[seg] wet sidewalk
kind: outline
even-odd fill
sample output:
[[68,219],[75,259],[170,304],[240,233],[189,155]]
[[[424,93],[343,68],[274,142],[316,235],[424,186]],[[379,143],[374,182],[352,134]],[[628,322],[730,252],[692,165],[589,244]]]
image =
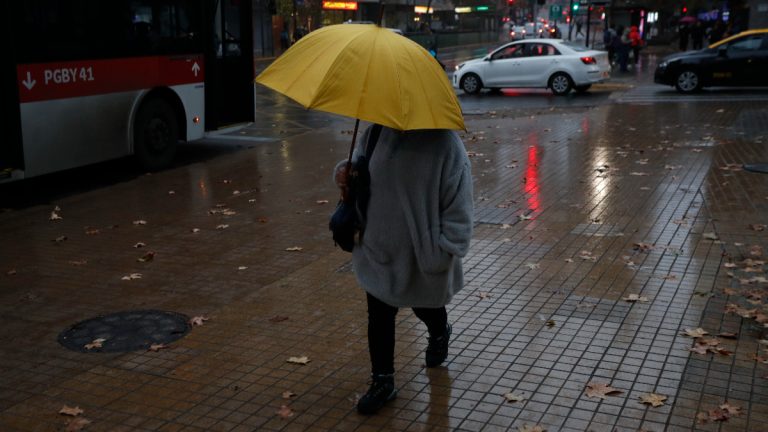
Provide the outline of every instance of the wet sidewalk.
[[[355,413],[355,401],[368,387],[365,296],[355,284],[348,254],[334,248],[326,224],[336,197],[329,170],[347,152],[351,121],[322,115],[308,117],[298,126],[290,117],[264,116],[259,133],[282,138],[161,172],[75,193],[54,202],[0,212],[0,328],[0,429],[6,431],[123,431],[321,431],[532,430],[537,425],[549,431],[686,431],[691,430],[760,431],[768,421],[768,380],[764,262],[768,214],[768,176],[741,170],[741,163],[768,161],[765,145],[768,116],[764,108],[738,102],[652,105],[615,104],[596,108],[546,110],[521,118],[498,112],[467,116],[468,133],[463,134],[474,168],[476,234],[465,262],[466,286],[448,307],[454,333],[446,366],[427,371],[422,364],[427,331],[409,310],[401,311],[397,325],[396,376],[399,397],[373,418]],[[82,320],[136,310],[173,311],[199,323],[148,350],[106,353],[119,339],[98,341],[104,322],[92,328],[90,348],[68,349],[58,343],[60,334]],[[58,413],[64,405],[85,411],[75,417]]]

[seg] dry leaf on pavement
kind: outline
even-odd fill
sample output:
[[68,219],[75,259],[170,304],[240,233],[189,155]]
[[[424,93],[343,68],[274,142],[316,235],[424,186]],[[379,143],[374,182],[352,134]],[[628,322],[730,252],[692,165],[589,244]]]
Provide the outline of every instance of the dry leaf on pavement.
[[698,414],[697,417],[699,423],[705,423],[709,421],[726,421],[730,418],[742,414],[742,408],[731,405],[726,401],[717,408],[706,411]]
[[480,292],[476,295],[481,299],[483,299],[490,298],[491,296],[489,293],[485,292]]
[[124,276],[120,279],[125,280],[129,280],[140,279],[142,278],[142,274],[140,273],[131,273],[131,274]]
[[82,430],[86,426],[92,422],[82,417],[77,417],[68,422],[64,432],[77,432]]
[[136,220],[132,222],[134,226],[135,225],[145,225],[148,223],[144,220]]
[[306,356],[302,356],[300,357],[291,357],[287,359],[288,364],[289,363],[305,365],[309,362],[312,361]]
[[216,226],[216,229],[219,230],[227,229],[230,226],[227,224],[220,224]]
[[88,350],[96,348],[101,348],[106,340],[105,338],[99,338],[95,339],[90,343],[84,345],[84,348]]
[[589,382],[587,386],[585,393],[586,397],[591,397],[603,399],[610,395],[613,395],[624,392],[620,390],[612,387],[608,384],[593,382]]
[[189,322],[191,326],[201,326],[205,323],[204,322],[209,320],[209,318],[205,316],[196,316],[192,318],[191,318]]
[[329,200],[325,200],[326,199],[322,200],[317,200],[316,203],[319,204],[328,204],[329,202]]
[[165,344],[152,344],[148,349],[148,351],[157,352],[163,349],[168,349],[171,347]]
[[641,403],[645,404],[649,404],[655,407],[662,406],[667,398],[666,396],[661,395],[653,393],[649,393],[651,394],[646,394],[640,395],[639,399],[640,399]]
[[155,252],[153,251],[149,251],[141,257],[136,260],[139,262],[149,262],[153,260],[155,255]]
[[279,315],[277,315],[272,317],[268,320],[271,322],[276,323],[288,320],[289,318],[290,317]]
[[56,211],[52,211],[50,215],[49,220],[53,221],[58,220],[62,220],[63,218],[56,213]]
[[52,240],[52,241],[56,243],[60,243],[67,240],[67,236],[59,236]]
[[527,220],[531,220],[532,218],[531,216],[527,215],[526,215],[520,214],[522,215],[518,215],[518,219],[521,221]]
[[766,229],[766,225],[764,224],[751,224],[750,223],[749,228],[755,231],[763,231]]
[[528,263],[524,265],[530,269],[536,269],[540,268],[540,264],[538,263]]
[[138,242],[132,246],[135,248],[141,248],[146,246],[147,245],[143,242]]
[[510,392],[503,395],[506,401],[507,402],[511,403],[515,402],[519,402],[525,400],[525,397]]
[[293,247],[289,247],[284,250],[288,251],[302,251],[303,249],[303,247],[295,246]]
[[637,294],[630,294],[626,297],[622,297],[622,299],[628,302],[640,302],[644,303],[649,301],[647,297],[645,296],[640,296]]
[[699,338],[709,334],[709,333],[702,329],[703,328],[698,328],[694,330],[687,328],[686,328],[683,334],[690,337],[695,338]]
[[285,399],[289,399],[293,398],[297,396],[296,393],[295,393],[291,391],[284,391],[282,394],[282,398]]
[[707,233],[703,233],[703,238],[709,240],[719,240],[719,238],[716,233],[712,232],[705,232]]
[[71,416],[77,416],[84,413],[84,411],[77,406],[73,407],[70,407],[66,405],[65,405],[60,409],[59,414],[61,414]]
[[294,414],[292,410],[286,405],[282,405],[278,411],[276,412],[280,417],[285,418],[292,417]]

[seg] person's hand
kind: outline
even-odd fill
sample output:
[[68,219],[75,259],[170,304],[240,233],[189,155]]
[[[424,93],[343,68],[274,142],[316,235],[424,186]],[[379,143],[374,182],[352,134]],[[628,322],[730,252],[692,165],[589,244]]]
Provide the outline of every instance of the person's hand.
[[338,165],[335,173],[334,178],[337,185],[341,191],[341,195],[343,200],[347,199],[349,189],[348,184],[349,172],[351,168],[351,164],[349,163]]

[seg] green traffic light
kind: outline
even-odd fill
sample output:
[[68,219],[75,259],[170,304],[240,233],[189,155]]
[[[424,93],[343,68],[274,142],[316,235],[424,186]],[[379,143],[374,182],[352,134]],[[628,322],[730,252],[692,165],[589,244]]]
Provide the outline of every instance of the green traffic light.
[[577,3],[576,2],[573,6],[573,10],[576,11],[579,9],[579,4]]

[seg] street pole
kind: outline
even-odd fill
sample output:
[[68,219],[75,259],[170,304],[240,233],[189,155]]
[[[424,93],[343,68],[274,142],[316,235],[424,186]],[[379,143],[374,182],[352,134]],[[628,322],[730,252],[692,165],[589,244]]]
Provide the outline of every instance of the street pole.
[[568,17],[569,15],[568,24],[568,40],[571,41],[572,39],[573,14],[573,6],[574,0],[570,0],[569,6]]

